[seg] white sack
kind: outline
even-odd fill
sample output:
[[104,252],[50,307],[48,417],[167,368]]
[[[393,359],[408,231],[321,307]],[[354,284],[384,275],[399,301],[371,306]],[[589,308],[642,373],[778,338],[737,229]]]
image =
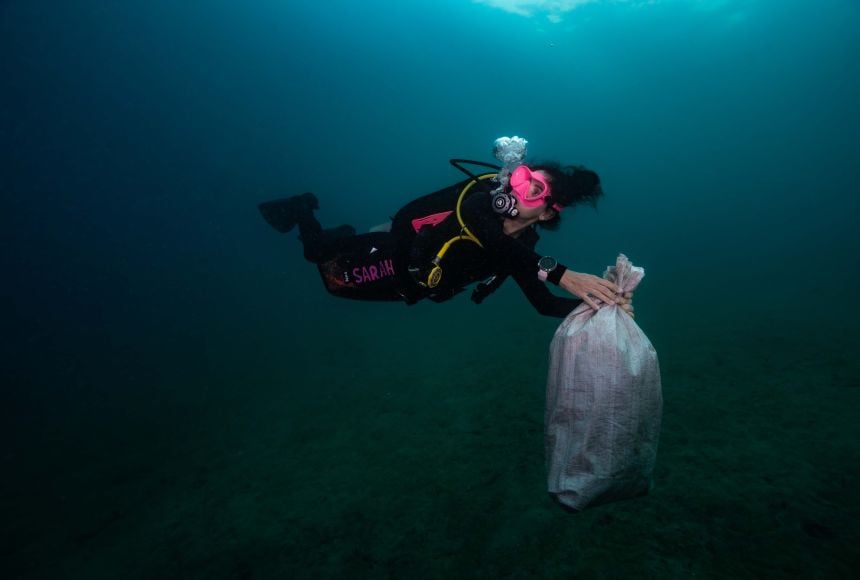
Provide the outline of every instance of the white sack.
[[[657,354],[649,340],[630,316],[616,305],[605,305],[595,312],[585,302],[570,314],[557,329],[551,344],[545,415],[545,446],[548,469],[548,491],[564,507],[575,510],[619,500],[637,497],[648,493],[656,458],[662,413],[662,394]],[[623,254],[617,258],[616,266],[607,268],[604,278],[614,282],[626,292],[634,291],[644,276],[644,270],[633,266]]]

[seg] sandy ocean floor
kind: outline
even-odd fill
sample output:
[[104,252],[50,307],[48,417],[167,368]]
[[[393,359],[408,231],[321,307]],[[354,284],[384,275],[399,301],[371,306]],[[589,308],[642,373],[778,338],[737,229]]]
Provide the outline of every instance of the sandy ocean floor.
[[[4,455],[2,553],[7,578],[852,578],[860,568],[858,461],[860,383],[855,345],[781,320],[755,327],[699,320],[664,328],[642,314],[640,320],[660,353],[666,409],[653,494],[571,515],[560,510],[546,495],[543,456],[543,404],[547,345],[557,322],[521,309],[500,323],[488,307],[457,317],[439,323],[439,306],[391,312],[392,305],[336,305],[332,316],[353,316],[349,331],[329,326],[327,335],[313,335],[310,313],[295,324],[305,339],[268,340],[255,368],[218,377],[219,360],[209,360],[208,381],[138,388],[130,398],[91,395],[77,409],[52,408],[21,428]],[[383,322],[389,337],[411,336],[410,340],[378,340]],[[409,334],[418,323],[426,332]]]

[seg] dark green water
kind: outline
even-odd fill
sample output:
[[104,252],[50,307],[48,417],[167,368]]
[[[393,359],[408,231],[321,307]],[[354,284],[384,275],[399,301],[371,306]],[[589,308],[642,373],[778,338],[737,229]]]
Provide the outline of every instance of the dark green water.
[[[856,306],[860,160],[860,6],[851,0],[593,2],[570,11],[529,17],[466,1],[348,2],[68,2],[0,2],[0,143],[2,348],[0,550],[4,578],[852,578],[858,568],[859,317]],[[302,260],[295,233],[279,237],[258,218],[257,201],[310,189],[318,193],[325,225],[351,223],[361,230],[382,222],[408,200],[458,179],[448,157],[490,158],[492,139],[512,133],[528,137],[533,157],[585,164],[601,172],[606,193],[597,210],[578,209],[538,247],[579,271],[599,273],[622,251],[648,273],[636,297],[637,319],[660,353],[666,412],[652,495],[570,516],[546,498],[543,459],[543,396],[549,340],[559,320],[537,316],[512,283],[476,307],[464,296],[442,306],[342,302],[325,295],[314,267]]]

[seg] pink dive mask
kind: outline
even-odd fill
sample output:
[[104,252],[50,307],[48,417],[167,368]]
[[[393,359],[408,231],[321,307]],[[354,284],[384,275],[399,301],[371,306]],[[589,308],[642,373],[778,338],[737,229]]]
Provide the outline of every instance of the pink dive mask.
[[[533,172],[525,165],[520,165],[512,172],[509,182],[511,186],[513,194],[521,204],[529,208],[533,208],[541,206],[551,194],[551,188],[544,175],[538,172]],[[551,207],[557,211],[561,211],[565,207],[557,203],[553,203]]]

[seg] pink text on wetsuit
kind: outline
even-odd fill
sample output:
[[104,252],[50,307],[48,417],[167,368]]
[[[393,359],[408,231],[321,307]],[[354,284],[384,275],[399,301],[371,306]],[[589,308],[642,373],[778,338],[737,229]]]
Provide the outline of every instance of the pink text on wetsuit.
[[354,280],[356,284],[362,284],[378,280],[395,275],[392,259],[387,259],[377,263],[379,264],[353,268],[352,273]]

